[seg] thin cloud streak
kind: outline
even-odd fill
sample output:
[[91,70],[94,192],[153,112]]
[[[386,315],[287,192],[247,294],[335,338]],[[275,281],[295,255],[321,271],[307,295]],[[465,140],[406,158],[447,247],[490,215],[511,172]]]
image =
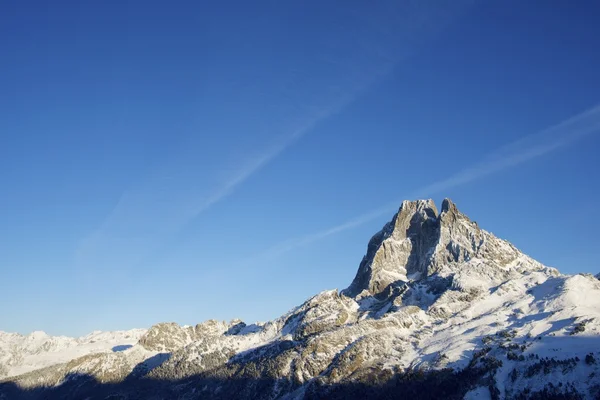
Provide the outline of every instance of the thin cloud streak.
[[[556,125],[534,134],[529,135],[502,147],[491,153],[483,160],[444,179],[432,183],[416,190],[404,198],[417,198],[428,197],[443,191],[467,184],[497,172],[502,171],[555,151],[587,136],[600,131],[600,104],[599,104],[583,112]],[[271,258],[322,239],[359,226],[392,212],[402,200],[399,200],[373,210],[337,226],[298,238],[285,241],[271,248],[262,254],[259,258]]]
[[[75,263],[81,272],[92,264],[97,265],[119,267],[135,265],[144,259],[148,252],[160,245],[166,238],[175,233],[187,223],[230,195],[243,183],[310,131],[320,122],[338,112],[354,100],[375,81],[390,71],[392,65],[384,64],[375,70],[370,69],[367,77],[345,93],[340,95],[330,106],[314,112],[303,125],[282,136],[269,147],[257,156],[250,157],[233,167],[233,173],[229,173],[207,188],[195,187],[191,184],[192,189],[178,186],[178,179],[171,183],[171,173],[181,174],[179,165],[165,165],[163,170],[142,184],[123,193],[117,204],[101,226],[82,241],[75,255]],[[193,183],[196,179],[193,174],[184,181]],[[155,212],[152,218],[147,217],[148,210]]]
[[226,181],[192,213],[189,218],[194,218],[212,205],[218,202],[234,192],[237,187],[282,153],[303,136],[313,129],[319,122],[328,118],[335,114],[352,102],[367,88],[372,85],[372,82],[378,79],[390,69],[385,67],[379,71],[370,79],[357,87],[350,93],[345,96],[336,104],[320,112],[309,120],[305,125],[297,129],[277,143],[273,145],[265,151],[259,156],[252,159],[244,165],[231,177]]
[[[195,155],[177,157],[173,164],[162,165],[158,172],[124,192],[116,205],[99,227],[82,240],[75,253],[75,267],[80,271],[100,270],[104,267],[126,269],[140,262],[170,237],[195,218],[233,193],[240,186],[324,120],[339,112],[359,97],[365,91],[392,71],[397,64],[413,52],[418,45],[436,35],[472,4],[470,0],[448,3],[436,0],[429,5],[407,3],[398,9],[392,1],[383,9],[373,8],[373,15],[353,15],[352,23],[345,27],[351,35],[349,46],[320,47],[321,58],[316,57],[301,75],[292,70],[280,82],[282,87],[270,94],[275,105],[283,100],[292,110],[292,115],[286,115],[286,121],[275,121],[270,117],[266,124],[277,135],[271,145],[259,150],[255,156],[227,165],[198,166]],[[345,43],[346,36],[322,38],[319,43]],[[218,172],[212,176],[201,176],[200,170]],[[234,172],[215,177],[222,170]],[[232,88],[232,97],[241,88]],[[320,78],[328,85],[321,85]],[[252,99],[256,93],[250,90]],[[223,154],[223,159],[231,155]]]

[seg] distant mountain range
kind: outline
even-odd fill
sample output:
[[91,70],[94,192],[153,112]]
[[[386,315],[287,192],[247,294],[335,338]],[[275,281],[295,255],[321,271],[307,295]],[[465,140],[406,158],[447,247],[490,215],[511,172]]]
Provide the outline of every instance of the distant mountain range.
[[330,290],[318,294],[281,317],[266,323],[246,324],[241,321],[222,322],[211,320],[192,327],[163,322],[145,330],[100,333],[96,332],[81,338],[51,337],[39,331],[26,336],[0,332],[0,399],[84,399],[337,399],[360,398],[455,399],[600,399],[600,275],[565,275],[526,256],[513,245],[480,228],[446,198],[439,213],[432,200],[405,201],[389,223],[371,239],[353,282],[344,291]]

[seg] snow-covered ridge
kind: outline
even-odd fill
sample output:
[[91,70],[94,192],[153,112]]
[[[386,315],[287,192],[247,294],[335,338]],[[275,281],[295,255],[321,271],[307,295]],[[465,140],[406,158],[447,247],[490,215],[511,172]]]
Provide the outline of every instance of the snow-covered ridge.
[[[144,398],[142,387],[157,398],[240,399],[353,398],[355,389],[363,384],[362,398],[376,393],[373,383],[383,384],[398,379],[391,387],[395,390],[427,390],[429,397],[519,399],[556,397],[600,399],[600,281],[590,274],[564,275],[526,256],[513,245],[484,230],[459,211],[451,201],[445,200],[439,214],[432,200],[404,202],[396,216],[372,238],[353,282],[345,291],[325,290],[273,321],[248,325],[241,321],[207,321],[192,327],[163,322],[139,333],[133,346],[123,351],[94,353],[9,379],[19,387],[54,386],[60,396],[103,398],[117,394],[124,399]],[[69,392],[75,386],[59,385],[73,373],[95,377],[76,385],[78,393]],[[37,333],[27,340],[43,342],[44,334]],[[432,375],[434,386],[417,380]],[[108,381],[118,386],[101,386]],[[0,381],[0,399],[4,392]],[[445,379],[453,384],[444,387]]]
[[95,331],[87,335],[77,338],[62,336],[51,336],[42,331],[37,331],[24,335],[0,331],[0,378],[22,374],[37,369],[69,361],[78,357],[95,353],[121,351],[135,344],[145,333],[147,329],[131,329],[133,330],[108,332]]

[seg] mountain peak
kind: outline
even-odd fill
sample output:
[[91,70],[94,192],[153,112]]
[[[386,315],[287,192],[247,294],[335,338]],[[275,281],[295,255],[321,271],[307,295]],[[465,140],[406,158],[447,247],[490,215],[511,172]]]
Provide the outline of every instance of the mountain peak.
[[402,202],[398,212],[400,214],[413,214],[416,212],[420,212],[424,213],[433,218],[437,217],[438,213],[435,203],[432,199],[426,199],[422,200],[413,200],[415,201],[405,200]]
[[367,252],[362,261],[354,281],[343,293],[353,297],[358,295],[363,291],[373,294],[379,293],[395,282],[409,280],[409,276],[421,275],[426,272],[428,261],[427,251],[433,246],[439,235],[438,222],[438,211],[432,199],[427,200],[403,201],[398,211],[390,222],[385,225],[382,230],[375,234],[369,242]]
[[45,339],[49,337],[49,335],[45,332],[41,330],[37,330],[30,333],[27,337],[33,339]]
[[447,198],[445,198],[442,203],[442,211],[443,213],[452,212],[457,212],[458,210],[456,206],[452,201],[451,199]]
[[459,211],[457,206],[448,197],[442,201],[441,213],[438,212],[433,200],[403,201],[395,217],[370,239],[367,251],[351,284],[343,293],[352,297],[367,295],[376,295],[384,291],[391,285],[395,286],[410,281],[419,280],[435,274],[447,276],[470,267],[485,265],[489,267],[486,272],[479,272],[492,276],[503,276],[524,265],[528,268],[537,264],[519,251],[509,243],[479,228],[477,224]]

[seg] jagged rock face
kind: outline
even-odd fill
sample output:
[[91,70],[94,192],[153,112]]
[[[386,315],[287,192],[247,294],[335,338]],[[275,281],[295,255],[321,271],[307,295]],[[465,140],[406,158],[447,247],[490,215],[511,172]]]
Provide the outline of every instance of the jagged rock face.
[[404,201],[398,212],[390,222],[386,224],[382,230],[372,237],[369,243],[367,252],[360,265],[356,276],[350,287],[344,291],[344,294],[354,297],[364,290],[372,294],[380,293],[391,284],[400,281],[407,281],[409,276],[420,276],[426,272],[430,254],[428,253],[435,244],[439,236],[439,227],[437,223],[437,210],[432,200],[421,200],[413,202]]
[[[498,399],[555,398],[600,398],[600,281],[590,274],[562,275],[519,252],[513,245],[480,228],[446,199],[439,213],[431,200],[403,202],[399,212],[372,240],[349,289],[323,291],[274,321],[247,325],[240,321],[208,321],[193,327],[167,323],[153,325],[133,347],[121,352],[90,354],[0,382],[0,398],[97,398],[144,399],[148,398],[227,399],[395,398],[400,394],[407,398],[494,398]],[[18,388],[49,387],[28,393]]]
[[343,293],[353,297],[357,296],[378,295],[391,286],[400,286],[409,281],[416,281],[435,274],[447,276],[462,272],[479,273],[496,275],[498,280],[502,280],[519,269],[541,268],[541,265],[525,256],[509,243],[479,228],[477,224],[461,213],[449,199],[445,199],[439,216],[433,200],[404,201],[398,212],[388,224],[370,240],[367,252],[360,265],[355,279]]

